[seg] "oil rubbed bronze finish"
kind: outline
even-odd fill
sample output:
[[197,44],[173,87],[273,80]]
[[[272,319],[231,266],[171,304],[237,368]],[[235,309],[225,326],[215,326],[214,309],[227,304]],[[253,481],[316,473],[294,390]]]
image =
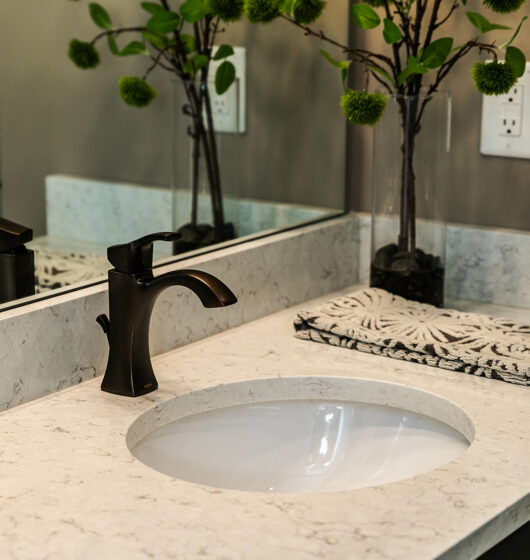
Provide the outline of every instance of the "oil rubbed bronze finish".
[[153,242],[158,240],[171,241],[178,239],[178,234],[169,232],[153,234],[127,244],[113,246],[108,248],[108,259],[115,268],[109,271],[108,277],[109,289],[109,309],[110,319],[105,315],[98,316],[97,320],[107,335],[110,347],[108,362],[101,389],[108,392],[131,397],[142,396],[159,388],[151,364],[149,348],[149,327],[152,310],[158,296],[165,289],[174,286],[184,286],[192,290],[200,299],[204,307],[210,308],[227,306],[236,303],[237,299],[227,286],[215,277],[205,272],[194,270],[178,270],[155,277],[152,271]]
[[24,244],[30,242],[33,237],[33,230],[0,217],[0,304],[35,294],[34,251],[26,248]]

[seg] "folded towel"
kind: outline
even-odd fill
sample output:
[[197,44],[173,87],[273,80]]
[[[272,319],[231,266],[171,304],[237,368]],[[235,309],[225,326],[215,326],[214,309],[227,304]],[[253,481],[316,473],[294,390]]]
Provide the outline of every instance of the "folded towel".
[[377,288],[369,288],[338,298],[310,310],[299,312],[294,324],[298,338],[359,350],[365,352],[505,381],[530,386],[530,325],[474,313],[466,313],[450,309],[440,309],[430,305],[410,301]]

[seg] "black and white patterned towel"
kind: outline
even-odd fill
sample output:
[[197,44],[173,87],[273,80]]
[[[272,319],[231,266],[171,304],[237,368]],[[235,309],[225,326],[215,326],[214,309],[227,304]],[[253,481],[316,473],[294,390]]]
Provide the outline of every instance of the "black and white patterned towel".
[[376,288],[368,288],[333,300],[310,310],[300,312],[294,323],[297,337],[305,339],[389,357],[501,380],[516,384],[530,386],[530,323],[523,324],[507,319],[494,318],[486,315],[439,308],[407,300]]

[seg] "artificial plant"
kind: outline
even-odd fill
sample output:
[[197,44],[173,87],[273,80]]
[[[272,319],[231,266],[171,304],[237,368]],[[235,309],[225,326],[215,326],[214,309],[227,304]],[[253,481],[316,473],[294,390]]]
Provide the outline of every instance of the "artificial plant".
[[[187,0],[182,3],[166,0],[154,2],[139,2],[146,18],[137,25],[127,26],[115,25],[108,12],[102,5],[91,1],[88,6],[91,19],[102,30],[89,41],[71,40],[67,54],[78,67],[84,69],[95,68],[100,62],[100,56],[96,46],[105,40],[111,53],[117,57],[144,56],[148,60],[144,76],[122,76],[119,81],[119,92],[124,102],[134,107],[146,107],[158,94],[147,81],[153,69],[159,68],[171,74],[183,83],[187,100],[182,110],[190,119],[188,133],[192,138],[191,187],[192,195],[191,222],[180,228],[184,241],[176,243],[176,251],[183,251],[229,239],[235,236],[233,225],[225,222],[219,161],[214,128],[211,98],[208,86],[209,69],[212,61],[221,61],[215,73],[215,87],[217,94],[221,95],[228,90],[236,79],[236,67],[227,59],[234,54],[233,48],[226,43],[214,50],[214,44],[219,34],[225,30],[226,24],[242,18],[244,0]],[[198,200],[200,165],[201,156],[204,160],[212,205],[213,227],[198,223]],[[130,39],[120,44],[126,36]]]
[[[245,0],[245,12],[250,22],[258,24],[280,19],[302,31],[305,35],[317,38],[340,51],[341,56],[332,56],[325,50],[320,51],[324,58],[340,71],[345,90],[340,102],[344,115],[351,124],[374,125],[383,114],[389,96],[394,96],[399,106],[402,128],[400,200],[398,237],[393,248],[394,254],[400,256],[402,267],[404,259],[410,266],[403,273],[408,274],[417,269],[421,253],[416,246],[416,176],[414,166],[415,143],[428,105],[444,80],[458,62],[472,52],[485,53],[492,61],[475,63],[470,73],[475,85],[482,94],[495,95],[507,93],[525,71],[526,60],[522,51],[513,45],[527,15],[501,45],[482,37],[489,31],[508,31],[510,27],[492,22],[483,15],[465,8],[468,0],[367,0],[353,3],[351,13],[355,26],[363,30],[380,30],[387,47],[381,52],[375,52],[338,41],[314,26],[324,10],[326,2],[322,0]],[[523,6],[526,0],[482,0],[486,9],[501,14],[515,12]],[[469,40],[458,44],[448,29],[451,19],[465,17],[469,24]],[[352,64],[363,65],[365,73],[365,90],[357,91],[347,87],[348,71]],[[383,93],[370,92],[368,87],[371,79]]]

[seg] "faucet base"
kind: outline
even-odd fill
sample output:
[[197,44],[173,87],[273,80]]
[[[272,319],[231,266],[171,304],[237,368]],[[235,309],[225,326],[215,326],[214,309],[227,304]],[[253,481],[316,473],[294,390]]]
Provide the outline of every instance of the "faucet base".
[[111,385],[106,385],[104,379],[101,385],[101,390],[110,393],[122,396],[133,397],[137,397],[145,395],[158,389],[158,383],[156,382],[147,384],[143,387],[138,389],[132,388],[109,386]]

